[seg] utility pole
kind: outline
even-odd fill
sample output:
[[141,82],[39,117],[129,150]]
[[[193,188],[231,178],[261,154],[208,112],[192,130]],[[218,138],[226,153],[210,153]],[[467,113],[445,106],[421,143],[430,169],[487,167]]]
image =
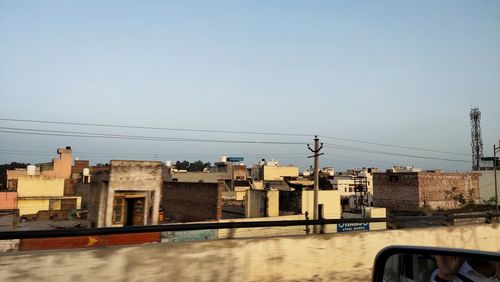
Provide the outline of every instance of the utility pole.
[[[500,151],[500,140],[498,148],[494,143],[493,147],[494,151],[493,164],[494,174],[495,200],[495,207],[496,214],[497,216],[499,212],[498,199],[497,181],[497,177],[496,173],[497,171],[496,169],[497,165],[497,161],[496,157],[497,151]],[[498,220],[498,217],[497,218]]]
[[[319,219],[318,210],[318,202],[319,180],[319,156],[324,154],[323,153],[319,153],[320,151],[323,147],[323,143],[320,144],[319,140],[317,136],[315,136],[314,143],[314,149],[313,149],[307,144],[308,148],[312,153],[313,151],[313,155],[308,157],[309,158],[315,157],[314,158],[314,200],[313,215],[313,219],[315,220]],[[315,234],[319,233],[318,226],[314,224],[313,231]]]

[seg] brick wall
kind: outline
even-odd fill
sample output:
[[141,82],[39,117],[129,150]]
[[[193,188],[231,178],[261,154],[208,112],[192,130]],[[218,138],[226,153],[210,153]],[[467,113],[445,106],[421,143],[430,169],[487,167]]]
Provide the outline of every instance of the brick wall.
[[373,197],[375,206],[380,207],[385,207],[389,209],[406,210],[415,210],[426,205],[434,209],[450,209],[460,207],[450,197],[462,194],[466,200],[471,200],[478,204],[480,200],[479,193],[479,174],[473,173],[452,173],[430,172],[409,172],[407,173],[374,173],[373,177],[374,191]]
[[179,182],[165,182],[163,187],[162,196],[162,205],[165,210],[165,217],[178,221],[186,222],[191,221],[218,220],[222,218],[222,194],[224,187],[224,183],[201,183]]
[[74,174],[80,174],[82,173],[84,168],[88,168],[90,167],[90,163],[89,160],[74,160],[74,164],[71,169],[71,173]]
[[418,209],[419,205],[418,178],[417,173],[373,173],[373,196],[374,206],[379,207],[385,207],[389,209],[404,210],[413,210]]
[[450,209],[459,207],[456,202],[451,199],[452,196],[457,196],[461,194],[464,196],[465,200],[471,200],[476,203],[480,203],[479,188],[479,174],[475,173],[450,173],[428,172],[423,172],[418,174],[419,190],[419,196],[422,206],[424,203],[435,209],[439,208],[444,209]]

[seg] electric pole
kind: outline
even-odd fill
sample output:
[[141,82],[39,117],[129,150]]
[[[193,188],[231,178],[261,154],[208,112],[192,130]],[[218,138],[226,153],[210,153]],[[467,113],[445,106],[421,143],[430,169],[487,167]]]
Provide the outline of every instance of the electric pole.
[[493,147],[494,155],[493,160],[494,178],[495,196],[495,207],[496,215],[498,215],[499,211],[498,200],[497,181],[497,174],[496,176],[497,170],[496,171],[497,163],[497,156],[496,158],[497,151],[500,151],[500,140],[499,143],[499,147],[497,147],[494,143]]
[[[315,220],[319,219],[318,206],[318,202],[319,180],[319,156],[324,154],[323,153],[319,153],[320,151],[323,147],[323,143],[320,144],[319,140],[317,136],[315,136],[314,143],[314,149],[313,149],[307,144],[308,148],[312,153],[313,151],[313,155],[308,157],[309,158],[315,157],[314,158],[314,200],[313,215],[313,219]],[[313,233],[317,234],[318,232],[319,234],[318,226],[314,224],[313,229]]]

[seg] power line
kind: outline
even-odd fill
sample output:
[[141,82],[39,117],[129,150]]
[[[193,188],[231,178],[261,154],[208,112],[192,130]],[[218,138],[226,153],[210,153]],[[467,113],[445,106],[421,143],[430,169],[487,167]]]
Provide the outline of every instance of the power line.
[[[243,131],[221,130],[209,130],[203,129],[181,128],[159,127],[148,126],[128,125],[93,123],[73,122],[55,121],[24,119],[0,118],[0,121],[35,123],[51,124],[66,125],[87,126],[100,127],[117,128],[143,129],[186,132],[216,133],[233,134],[262,135],[275,136],[292,136],[309,137],[315,134],[295,133],[265,132],[253,131]],[[319,137],[329,139],[365,144],[388,147],[421,151],[468,156],[470,155],[468,154],[448,151],[422,148],[375,142],[346,138],[336,137],[324,135],[318,135]]]
[[182,138],[163,137],[151,136],[127,135],[100,133],[73,131],[50,130],[34,129],[0,127],[2,133],[21,134],[29,135],[52,136],[77,137],[84,138],[95,138],[112,139],[129,140],[150,141],[187,142],[223,143],[248,144],[286,145],[305,145],[307,142],[295,142],[273,141],[264,141],[242,140],[232,140],[210,139]]
[[[153,153],[117,152],[95,152],[77,151],[73,151],[74,155],[102,156],[127,156],[125,157],[134,156],[185,156],[208,157],[220,157],[222,154],[184,153],[165,153],[161,152]],[[247,153],[228,153],[225,155],[243,156],[241,157],[257,158],[265,156],[295,156],[302,157],[306,158],[307,154],[305,153],[263,153],[259,154]],[[54,155],[54,151],[45,151],[23,150],[10,150],[0,149],[0,153],[9,154],[30,154],[30,153],[42,155]]]
[[[0,127],[0,132],[6,133],[19,134],[50,136],[63,136],[68,137],[91,138],[119,139],[126,140],[157,141],[167,141],[171,142],[175,141],[180,142],[206,142],[225,143],[248,144],[262,144],[285,145],[302,145],[305,143],[297,142],[269,141],[232,140],[203,139],[185,138],[174,138],[150,136],[128,135],[124,135],[101,133],[74,131],[51,130],[37,129],[16,128],[10,127]],[[373,153],[391,155],[415,158],[437,160],[455,162],[467,162],[469,161],[462,160],[415,155],[396,153],[369,149],[356,147],[325,143],[326,147],[330,148],[354,151],[369,153]]]
[[376,142],[364,141],[352,139],[336,137],[321,135],[320,136],[320,137],[328,139],[346,141],[359,143],[366,144],[381,146],[396,148],[407,149],[414,150],[431,152],[438,153],[453,154],[458,155],[469,156],[469,154],[455,152],[439,150],[421,148],[415,147],[403,146],[391,144],[380,143]]
[[180,128],[158,127],[147,126],[125,125],[112,124],[92,123],[72,122],[52,121],[40,120],[22,119],[18,119],[0,118],[0,120],[7,121],[19,122],[36,123],[53,124],[66,125],[89,126],[99,127],[120,128],[147,129],[153,130],[176,131],[193,132],[214,133],[237,134],[262,135],[289,136],[303,136],[308,137],[312,134],[290,133],[263,132],[251,131],[241,131],[219,130],[194,129],[186,128]]
[[427,156],[414,155],[397,153],[391,152],[383,151],[368,149],[358,148],[354,147],[331,144],[325,143],[325,147],[329,148],[354,151],[369,153],[381,154],[399,156],[415,158],[424,159],[438,160],[443,161],[458,162],[469,163],[469,161],[463,160],[454,159],[442,158]]

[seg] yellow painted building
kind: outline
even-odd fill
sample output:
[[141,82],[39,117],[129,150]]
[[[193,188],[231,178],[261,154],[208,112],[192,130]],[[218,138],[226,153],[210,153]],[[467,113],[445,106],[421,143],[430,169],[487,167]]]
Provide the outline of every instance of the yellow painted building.
[[49,200],[47,199],[18,199],[18,203],[19,215],[36,214],[38,211],[43,210],[49,210]]
[[28,176],[22,176],[18,178],[18,185],[17,187],[18,197],[25,197],[48,196],[63,196],[64,192],[64,183],[65,179],[57,177],[31,176],[27,175]]
[[263,166],[263,180],[266,181],[277,181],[282,180],[286,177],[294,177],[294,178],[298,177],[299,173],[299,168],[295,166]]
[[[319,190],[318,193],[318,205],[320,205],[320,213],[322,209],[323,218],[332,219],[337,219],[341,218],[342,212],[340,202],[340,192],[336,190]],[[308,212],[311,215],[313,215],[314,203],[314,190],[307,190],[302,192],[302,213]]]
[[81,197],[77,196],[64,196],[64,191],[65,179],[58,177],[34,175],[33,176],[28,175],[19,177],[17,185],[18,199],[18,207],[20,215],[35,214],[39,211],[46,210],[60,210],[79,209],[81,205]]

